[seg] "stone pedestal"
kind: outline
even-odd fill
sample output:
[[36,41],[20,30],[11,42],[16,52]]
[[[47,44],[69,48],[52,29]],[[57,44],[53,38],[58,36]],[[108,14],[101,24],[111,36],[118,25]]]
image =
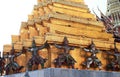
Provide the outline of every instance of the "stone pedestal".
[[[30,76],[31,77],[120,77],[120,72],[113,72],[99,71],[84,70],[67,69],[55,68],[49,68],[45,69],[39,70],[28,72]],[[25,73],[18,73],[20,74],[16,74],[5,76],[2,77],[23,77]]]

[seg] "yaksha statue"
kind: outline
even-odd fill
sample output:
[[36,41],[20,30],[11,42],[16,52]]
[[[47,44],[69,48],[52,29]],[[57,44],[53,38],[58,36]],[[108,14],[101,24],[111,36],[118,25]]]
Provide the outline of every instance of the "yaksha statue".
[[93,40],[90,45],[86,48],[83,48],[84,51],[92,53],[90,54],[92,55],[87,57],[85,62],[82,63],[82,65],[86,66],[88,70],[92,65],[94,68],[98,67],[100,71],[101,69],[102,63],[101,62],[96,55],[96,54],[100,52],[98,51],[100,50],[96,49],[94,42],[93,44]]
[[72,68],[74,68],[74,64],[76,63],[75,59],[69,54],[70,50],[73,50],[75,48],[68,45],[69,43],[67,37],[64,37],[63,43],[64,44],[60,45],[55,44],[55,47],[59,49],[63,49],[64,51],[64,53],[58,55],[58,56],[54,61],[55,67],[61,67],[62,63],[63,64],[68,66],[69,69],[71,65]]
[[0,54],[0,75],[2,76],[3,73],[5,68],[4,69],[5,65],[5,61],[4,57],[1,57],[1,51]]
[[9,63],[7,64],[5,68],[6,74],[7,75],[11,73],[12,70],[14,74],[15,73],[18,73],[23,67],[24,66],[20,66],[15,60],[15,58],[19,56],[25,51],[24,46],[23,48],[20,52],[15,54],[14,44],[13,43],[11,51],[9,51],[11,52],[6,55],[4,55],[4,58],[8,58],[9,59]]
[[38,69],[38,65],[41,64],[41,67],[44,68],[44,63],[45,63],[47,59],[43,58],[40,56],[39,57],[38,51],[44,49],[45,48],[49,48],[50,47],[48,43],[47,44],[47,40],[42,46],[36,46],[36,44],[34,39],[33,37],[32,47],[31,47],[27,50],[32,53],[32,55],[29,61],[28,62],[28,70],[31,71],[32,70],[32,66],[35,65],[37,66],[33,69],[36,70],[34,69]]
[[[114,44],[114,49],[112,51],[112,49],[106,52],[107,54],[112,56],[114,57],[110,59],[109,64],[107,64],[106,68],[107,70],[118,71],[120,70],[120,53],[117,48],[115,42]],[[112,54],[112,52],[113,52],[113,53]],[[108,57],[108,59],[109,59],[109,58]]]

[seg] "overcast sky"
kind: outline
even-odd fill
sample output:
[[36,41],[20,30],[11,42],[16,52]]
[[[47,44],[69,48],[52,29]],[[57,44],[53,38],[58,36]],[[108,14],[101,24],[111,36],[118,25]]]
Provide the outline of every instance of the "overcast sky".
[[93,9],[94,10],[96,10],[94,11],[98,13],[97,7],[100,8],[100,9],[105,15],[106,11],[107,6],[106,8],[107,2],[107,0],[84,0],[86,4],[87,4],[91,11]]
[[[22,21],[27,21],[27,17],[29,13],[30,15],[32,11],[34,5],[37,4],[37,0],[1,0],[0,3],[0,51],[3,51],[3,45],[6,44],[11,44],[11,35],[18,35],[19,33],[20,26]],[[94,9],[95,11],[96,13],[97,11],[97,5],[105,14],[106,8],[106,0],[85,0],[86,3],[90,9]]]

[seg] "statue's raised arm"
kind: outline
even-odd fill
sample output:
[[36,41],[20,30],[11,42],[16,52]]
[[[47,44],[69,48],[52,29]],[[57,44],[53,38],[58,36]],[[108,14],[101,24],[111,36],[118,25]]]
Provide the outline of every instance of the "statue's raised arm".
[[84,51],[89,52],[90,52],[90,49],[84,48],[83,49]]
[[55,44],[55,47],[60,49],[64,49],[65,54],[66,53],[69,53],[69,51],[74,49],[74,47],[70,46],[69,47],[69,42],[66,36],[65,38],[64,36],[63,43],[60,45]]
[[64,47],[59,45],[58,45],[55,43],[54,42],[55,47],[61,49]]
[[44,48],[50,48],[50,47],[47,41],[41,46],[37,48],[39,49],[37,50],[40,50]]
[[83,48],[84,51],[92,53],[98,53],[99,51],[96,47],[92,39],[90,46],[89,44],[87,47],[88,48]]

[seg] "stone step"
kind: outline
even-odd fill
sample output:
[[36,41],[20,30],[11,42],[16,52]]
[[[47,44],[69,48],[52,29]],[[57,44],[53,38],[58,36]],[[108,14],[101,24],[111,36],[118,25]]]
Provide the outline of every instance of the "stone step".
[[[35,37],[35,40],[37,45],[42,45],[45,42],[45,40],[48,40],[54,42],[56,40],[56,43],[58,41],[58,42],[62,42],[62,37],[67,36],[71,38],[74,38],[74,40],[72,42],[74,45],[77,45],[80,44],[80,42],[77,42],[80,41],[80,39],[87,39],[82,41],[84,47],[85,46],[88,45],[91,42],[91,38],[81,37],[80,36],[78,37],[78,36],[71,36],[71,35],[62,34],[62,35],[61,34],[51,34],[49,35],[49,34],[45,35],[45,38],[43,36],[34,36]],[[32,39],[26,39],[23,41],[24,44],[23,44],[23,46],[30,47],[32,43]],[[113,41],[106,41],[106,40],[101,40],[101,39],[94,39],[94,41],[100,42],[103,43],[103,46],[105,43],[107,43],[107,42],[111,44],[113,44]],[[52,39],[49,38],[48,37],[51,37]],[[54,40],[52,40],[54,38]],[[60,38],[60,40],[58,38]],[[62,36],[62,35],[64,35]],[[86,43],[84,44],[84,43]],[[87,44],[85,45],[85,44]],[[61,41],[60,41],[61,40]],[[77,40],[78,40],[78,41]]]
[[[45,40],[47,40],[49,44],[50,43],[54,43],[55,42],[59,44],[63,42],[63,40],[64,36],[68,37],[69,43],[71,46],[75,46],[79,47],[80,46],[84,47],[85,45],[85,47],[89,45],[90,44],[92,39],[90,38],[83,37],[79,37],[68,35],[61,34],[63,35],[59,34],[54,34],[48,33],[44,36],[46,37],[40,36],[35,36],[34,35],[37,46],[44,44]],[[93,39],[95,44],[98,49],[107,50],[111,49],[109,48],[114,48],[114,44],[113,41],[108,41],[96,39]],[[29,47],[31,47],[32,43],[32,39],[24,39],[23,42],[16,42],[14,45],[15,50],[16,48],[16,52],[17,52],[22,49],[22,46]],[[3,51],[5,52],[9,52],[10,51],[12,46],[10,45],[12,44],[7,44],[3,46]],[[117,44],[117,48],[120,49],[120,45],[118,42]]]
[[23,46],[23,42],[21,41],[17,41],[19,42],[14,43],[14,49],[17,51],[15,52],[20,52],[21,51]]
[[34,10],[33,9],[32,14],[34,17],[35,18],[39,17],[39,13],[38,10]]
[[70,1],[66,0],[52,0],[53,3],[58,3],[71,6],[76,7],[87,9],[88,9],[88,6],[82,3],[72,1],[68,0]]
[[49,8],[54,12],[61,13],[61,14],[65,14],[75,17],[85,18],[91,20],[96,20],[95,16],[94,15],[90,13],[80,12],[68,9],[58,7],[52,6],[51,5],[49,6],[53,8]]
[[[18,41],[14,43],[14,46],[15,52],[20,52],[21,49],[22,51],[23,43],[24,42]],[[4,53],[9,52],[10,52],[11,48],[12,50],[12,45],[10,44],[5,44],[3,47],[3,51]]]
[[67,5],[59,3],[53,3],[53,6],[63,8],[67,9],[72,10],[83,12],[88,13],[89,11],[89,9],[79,8],[81,7],[76,7],[71,5]]
[[27,49],[27,47],[31,47],[32,45],[32,39],[24,39],[23,42],[23,47],[24,45]]
[[[50,18],[51,23],[53,24],[60,25],[67,26],[75,28],[82,29],[82,28],[85,29],[96,31],[102,32],[103,31],[103,27],[101,27],[89,24],[89,25],[81,23],[69,21],[60,19]],[[45,23],[47,23],[46,21]]]
[[36,23],[35,23],[37,30],[39,34],[37,35],[42,36],[44,36],[48,31],[48,27],[46,27],[40,24]]
[[[98,39],[105,39],[109,40],[109,38],[112,38],[112,34],[108,34],[104,32],[92,31],[84,29],[80,29],[76,28],[63,26],[59,25],[49,24],[50,28],[50,33],[53,33],[64,34],[76,36],[89,37],[87,38]],[[101,36],[102,36],[102,37],[101,38]]]
[[16,42],[20,41],[20,35],[11,35],[11,41],[12,43],[16,43]]
[[84,0],[65,0],[67,1],[71,1],[79,3],[84,3]]
[[50,17],[53,18],[64,20],[76,22],[88,25],[95,25],[95,27],[99,26],[100,27],[104,27],[102,22],[99,22],[95,20],[88,20],[83,18],[70,16],[70,15],[65,14],[53,13],[55,12],[48,14],[47,17],[50,18]]
[[42,7],[40,7],[38,13],[39,11],[39,16],[43,16],[45,13],[44,8]]
[[36,28],[31,26],[27,27],[29,28],[29,38],[33,38],[34,36],[38,36],[38,32]]
[[[66,14],[62,14],[53,12],[48,13],[50,14],[44,14],[44,15],[39,17],[39,18],[42,22],[42,20],[47,20],[51,18],[55,18],[63,20],[71,21],[80,23],[88,25],[96,25],[93,27],[99,27],[97,26],[104,27],[103,23],[101,22],[99,22],[95,20],[89,20],[84,18],[78,17],[74,17]],[[37,18],[32,19],[35,20]]]
[[[104,31],[100,28],[97,28],[93,26],[89,25],[82,24],[78,23],[74,23],[74,22],[67,23],[67,21],[56,19],[56,21],[52,21],[50,22],[46,21],[42,21],[44,26],[50,27],[50,25],[59,25],[57,26],[61,25],[60,26],[70,27],[74,28],[87,30],[94,31],[102,32]],[[58,21],[58,22],[57,23],[57,21]]]
[[51,11],[52,10],[48,7],[47,6],[43,7],[43,8],[45,12],[45,14],[49,14]]
[[29,31],[28,27],[27,22],[23,22],[21,23],[20,34],[20,41],[25,40],[23,39],[28,39],[29,37]]
[[3,54],[7,54],[5,53],[8,52],[11,50],[12,46],[11,44],[4,44],[3,47]]
[[[44,37],[40,36],[34,36],[35,40],[37,46],[39,46],[43,44],[44,44],[44,43],[46,39]],[[32,39],[25,39],[23,42],[23,46],[27,47],[31,47],[32,45]]]
[[[55,43],[53,42],[61,43],[63,40],[64,36],[67,36],[69,40],[70,45],[73,46],[78,46],[79,48],[80,44],[82,46],[86,46],[90,44],[92,39],[90,38],[83,37],[79,36],[78,38],[78,36],[74,36],[63,34],[54,34],[48,33],[44,36],[34,36],[36,43],[38,46],[44,44],[45,40],[48,40],[49,43]],[[106,50],[111,48],[115,48],[114,47],[113,41],[109,41],[98,39],[93,39],[97,47],[101,49]],[[16,42],[15,45],[15,49],[17,50],[21,50],[22,48],[22,46],[29,47],[31,47],[32,43],[32,39],[24,39],[23,42]],[[4,46],[4,51],[6,52],[10,50],[11,48],[11,46],[7,45]],[[118,44],[117,44],[118,50],[120,47],[119,48],[120,45]]]
[[27,29],[21,29],[20,32],[20,39],[21,41],[25,39],[28,39],[29,37],[29,30]]
[[[72,6],[81,8],[88,9],[88,6],[84,4],[83,0],[82,2],[77,0],[76,1],[74,0],[48,0],[46,1],[39,1],[38,6],[47,6],[49,4],[55,3],[59,3]],[[79,2],[76,2],[77,1]]]
[[33,20],[34,16],[35,15],[29,14],[28,16],[28,20]]
[[[87,25],[94,25],[92,26],[97,27],[101,28],[99,27],[103,28],[104,26],[102,22],[99,22],[95,20],[96,21],[91,20],[83,19],[85,18],[74,17],[69,15],[63,14],[52,12],[49,14],[45,14],[44,16],[40,16],[39,19],[41,21],[45,20],[49,20],[50,18],[54,19],[55,22],[55,20],[58,21],[59,20],[59,19],[64,21],[66,22],[67,20],[67,24],[69,21],[69,23],[73,22]],[[34,20],[35,20],[35,19],[34,18]],[[58,19],[58,20],[56,20],[57,19]]]
[[[72,37],[68,37],[69,42],[71,46],[78,46],[79,48],[80,44],[82,46],[88,46],[91,42],[92,39],[88,38],[84,38],[80,37],[82,38],[77,38],[77,39]],[[114,44],[111,40],[111,42],[107,41],[102,41],[98,39],[94,39],[96,40],[93,39],[96,46],[98,49],[107,50],[111,48],[114,48]],[[46,35],[45,39],[49,41],[50,43],[54,43],[55,42],[59,43],[63,42],[63,40],[64,36],[67,36],[67,35],[62,36],[64,35],[56,34],[49,34],[47,35]],[[118,43],[117,48],[120,49],[120,45]],[[75,36],[74,35],[74,37],[75,37]]]
[[[34,18],[37,18],[44,15],[45,14],[47,14],[51,12],[50,8],[48,7],[47,6],[51,3],[47,2],[49,3],[43,2],[42,2],[38,5],[34,5],[34,8],[31,15],[33,15]],[[28,18],[29,18],[29,17],[28,16]]]

